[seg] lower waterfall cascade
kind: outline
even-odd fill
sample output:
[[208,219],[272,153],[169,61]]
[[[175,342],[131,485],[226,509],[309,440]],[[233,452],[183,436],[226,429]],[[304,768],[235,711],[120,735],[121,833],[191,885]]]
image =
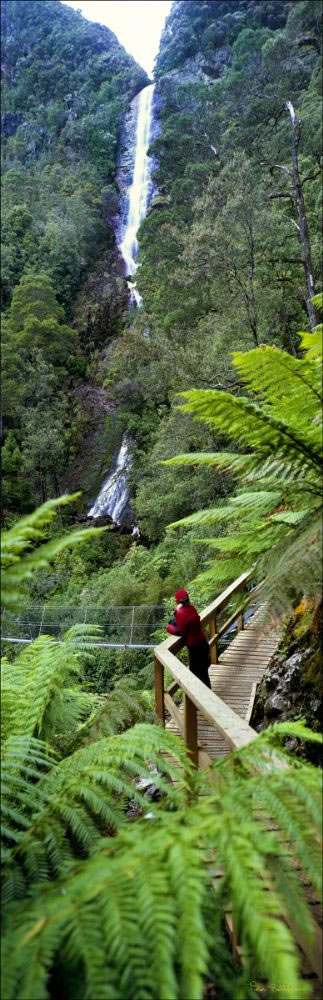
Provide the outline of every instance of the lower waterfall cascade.
[[104,515],[109,515],[116,524],[120,524],[120,519],[128,502],[128,494],[126,476],[127,467],[129,462],[129,444],[126,435],[123,440],[117,456],[116,463],[105,480],[95,502],[89,511],[88,516],[94,518]]

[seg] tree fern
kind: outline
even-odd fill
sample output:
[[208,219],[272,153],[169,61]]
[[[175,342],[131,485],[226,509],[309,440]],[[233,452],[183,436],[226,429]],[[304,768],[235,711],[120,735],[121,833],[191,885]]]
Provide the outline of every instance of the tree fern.
[[[292,995],[307,995],[306,983],[300,981],[298,953],[285,920],[293,920],[311,942],[312,921],[294,870],[290,834],[297,821],[297,843],[302,870],[316,877],[312,857],[308,853],[309,838],[319,838],[319,778],[312,767],[299,762],[294,775],[280,763],[290,759],[283,750],[277,751],[278,726],[242,751],[216,765],[200,778],[204,795],[191,803],[190,811],[157,812],[148,832],[146,820],[138,821],[130,831],[123,827],[117,837],[99,840],[92,857],[66,868],[61,880],[43,888],[39,881],[31,885],[31,898],[25,901],[24,916],[18,901],[7,906],[7,918],[10,928],[6,945],[10,959],[8,982],[2,993],[4,1000],[30,996],[45,997],[57,953],[67,969],[82,969],[84,987],[80,997],[157,998],[201,998],[210,960],[212,927],[205,925],[209,895],[214,893],[213,932],[217,930],[220,950],[219,920],[231,903],[251,977],[257,970],[277,989],[277,984],[288,982]],[[223,865],[224,873],[213,889],[211,856],[216,851],[216,866]],[[235,996],[235,978],[240,974],[231,967],[231,995]],[[277,829],[267,830],[274,813]],[[131,733],[115,739],[131,743]],[[221,965],[215,971],[221,985]],[[149,726],[146,732],[147,746],[150,739]],[[302,787],[302,808],[298,788]],[[156,727],[156,738],[163,736]]]
[[216,549],[216,555],[205,572],[198,577],[199,589],[208,594],[213,584],[219,587],[253,564],[256,578],[264,580],[263,593],[277,613],[285,613],[299,593],[305,592],[317,598],[320,594],[321,574],[321,519],[320,515],[322,454],[320,421],[322,404],[320,366],[322,354],[318,327],[312,340],[308,334],[300,334],[304,357],[300,360],[272,347],[262,347],[244,354],[238,352],[232,357],[240,380],[247,388],[249,397],[235,396],[225,392],[195,390],[181,394],[187,400],[182,407],[213,426],[247,450],[247,454],[232,453],[181,455],[165,464],[186,464],[209,463],[234,475],[238,483],[238,489],[225,505],[199,512],[170,526],[219,523],[227,528],[227,535],[200,542]]

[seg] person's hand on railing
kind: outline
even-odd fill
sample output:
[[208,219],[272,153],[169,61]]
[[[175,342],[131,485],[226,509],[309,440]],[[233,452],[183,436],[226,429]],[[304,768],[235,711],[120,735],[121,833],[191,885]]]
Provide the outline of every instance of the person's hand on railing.
[[170,619],[167,626],[167,631],[171,634],[176,636],[180,636],[181,634],[179,630],[176,625],[176,620],[175,613]]

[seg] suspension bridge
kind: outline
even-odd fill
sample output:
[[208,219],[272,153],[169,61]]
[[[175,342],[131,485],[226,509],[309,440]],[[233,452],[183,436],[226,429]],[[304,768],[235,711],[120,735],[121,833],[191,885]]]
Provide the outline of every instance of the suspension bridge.
[[64,635],[73,625],[87,624],[99,627],[97,640],[90,643],[95,647],[101,648],[152,649],[156,643],[157,630],[161,628],[166,615],[165,607],[160,605],[118,606],[99,607],[90,605],[73,607],[68,605],[30,605],[20,613],[9,613],[6,609],[1,616],[1,642],[17,644],[29,644],[42,635],[49,635],[62,642]]
[[[58,641],[63,641],[65,633],[74,625],[88,624],[100,628],[96,642],[91,640],[93,646],[99,648],[153,649],[167,620],[167,612],[164,605],[107,606],[103,608],[91,605],[73,607],[69,605],[43,605],[29,605],[21,613],[13,613],[3,610],[1,617],[1,642],[26,645],[34,641],[41,635],[50,635]],[[236,629],[234,624],[229,623],[227,631],[223,634],[222,644],[225,648]],[[246,619],[253,615],[254,607],[246,611]]]

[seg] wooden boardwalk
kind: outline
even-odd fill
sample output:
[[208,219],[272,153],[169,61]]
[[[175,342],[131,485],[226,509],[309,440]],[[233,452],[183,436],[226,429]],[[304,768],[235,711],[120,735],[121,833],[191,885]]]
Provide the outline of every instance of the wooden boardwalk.
[[[251,716],[257,682],[260,680],[270,660],[278,645],[280,637],[279,631],[272,628],[266,619],[265,606],[260,606],[243,631],[239,632],[225,651],[220,655],[218,663],[211,666],[209,672],[213,692],[240,717],[249,723]],[[212,759],[222,757],[230,751],[231,746],[214,726],[210,724],[199,710],[197,714],[198,726],[198,743],[209,755]],[[181,736],[180,730],[173,718],[166,722],[166,728]],[[183,716],[183,708],[179,708],[179,712]]]
[[[212,664],[209,669],[212,691],[192,674],[176,655],[183,646],[181,637],[169,637],[155,649],[155,698],[156,712],[162,724],[169,730],[183,738],[192,761],[197,768],[206,769],[214,759],[220,759],[231,751],[247,745],[257,738],[257,733],[250,725],[256,687],[280,641],[281,632],[270,624],[265,605],[261,605],[245,626],[244,621],[245,604],[236,607],[224,624],[218,627],[218,617],[237,594],[245,589],[251,574],[245,572],[235,581],[201,613],[201,625],[208,630]],[[321,908],[309,880],[304,880],[299,860],[295,857],[295,867],[305,888],[315,924],[314,945],[310,944],[299,929],[290,926],[302,956],[302,976],[309,984],[312,1000],[321,1000],[322,995],[319,981],[322,971]],[[243,959],[236,936],[232,913],[228,910],[225,918],[234,956]],[[219,641],[236,620],[239,631],[226,650],[219,656]],[[172,683],[165,689],[165,672],[173,678]],[[176,704],[174,697],[181,690],[181,705]]]

